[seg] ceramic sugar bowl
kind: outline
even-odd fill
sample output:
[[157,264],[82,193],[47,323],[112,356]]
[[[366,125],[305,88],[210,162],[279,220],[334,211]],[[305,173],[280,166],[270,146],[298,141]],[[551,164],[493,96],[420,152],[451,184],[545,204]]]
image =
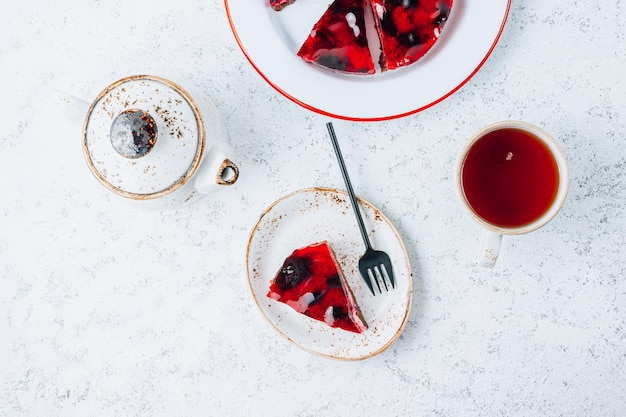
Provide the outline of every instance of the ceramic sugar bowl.
[[102,91],[90,105],[83,126],[83,150],[88,166],[101,184],[117,195],[147,207],[170,208],[195,201],[219,189],[233,184],[238,180],[239,170],[236,164],[231,160],[232,150],[227,144],[225,127],[216,107],[206,96],[187,83],[171,81],[161,77],[146,75],[137,75],[124,78],[111,84]]

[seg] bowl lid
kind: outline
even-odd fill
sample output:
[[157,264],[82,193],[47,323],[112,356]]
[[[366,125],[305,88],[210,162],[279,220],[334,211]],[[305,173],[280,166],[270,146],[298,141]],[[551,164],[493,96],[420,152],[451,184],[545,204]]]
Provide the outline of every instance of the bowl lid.
[[89,167],[100,182],[111,190],[125,197],[136,199],[151,199],[170,193],[185,184],[191,177],[199,166],[205,146],[205,131],[198,107],[190,95],[180,86],[168,80],[156,76],[138,75],[122,79],[106,87],[93,102],[87,114],[83,128],[83,150]]

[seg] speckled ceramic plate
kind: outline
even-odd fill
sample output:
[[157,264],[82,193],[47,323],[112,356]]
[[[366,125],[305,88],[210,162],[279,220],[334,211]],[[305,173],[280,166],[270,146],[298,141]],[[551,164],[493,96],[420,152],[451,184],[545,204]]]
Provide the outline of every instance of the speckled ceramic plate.
[[416,113],[437,103],[454,93],[472,77],[486,61],[502,33],[512,0],[455,0],[449,19],[439,39],[426,56],[409,66],[395,70],[367,76],[361,76],[335,73],[305,62],[297,56],[297,52],[313,27],[331,1],[300,0],[278,12],[274,11],[267,0],[224,0],[229,21],[238,44],[249,61],[261,76],[276,90],[297,104],[316,112],[341,119],[369,121],[390,119]]
[[[249,283],[255,301],[262,313],[276,331],[290,341],[307,351],[332,358],[350,360],[363,359],[382,352],[397,339],[405,325],[409,313],[412,296],[412,274],[409,259],[403,243],[394,227],[382,212],[366,201],[359,199],[361,211],[373,246],[388,253],[392,261],[397,285],[395,289],[383,294],[372,295],[360,275],[358,269],[358,259],[363,255],[365,248],[346,192],[325,188],[315,188],[302,190],[288,195],[273,203],[263,214],[251,233],[247,253],[247,263]],[[325,239],[332,247],[369,327],[364,333],[358,334],[334,328],[298,313],[287,305],[275,301],[266,296],[271,281],[287,257],[293,250]]]

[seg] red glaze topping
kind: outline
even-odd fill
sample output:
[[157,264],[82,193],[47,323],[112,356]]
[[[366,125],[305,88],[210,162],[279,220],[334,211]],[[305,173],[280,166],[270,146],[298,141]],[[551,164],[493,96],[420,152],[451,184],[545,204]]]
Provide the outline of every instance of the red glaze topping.
[[382,69],[394,69],[411,64],[426,54],[436,41],[449,16],[453,0],[370,0],[382,48],[380,63]]
[[324,322],[330,326],[353,332],[360,333],[366,329],[366,325],[362,319],[349,288],[344,287],[344,281],[331,249],[326,242],[320,242],[294,251],[291,255],[287,257],[271,284],[267,296],[290,306],[295,310],[316,320]]
[[307,39],[298,52],[298,56],[307,61],[336,71],[360,74],[373,74],[375,71],[366,36],[364,14],[365,0],[335,0],[315,25]]
[[294,0],[269,0],[270,5],[274,10],[279,11],[283,9],[285,7],[296,1]]

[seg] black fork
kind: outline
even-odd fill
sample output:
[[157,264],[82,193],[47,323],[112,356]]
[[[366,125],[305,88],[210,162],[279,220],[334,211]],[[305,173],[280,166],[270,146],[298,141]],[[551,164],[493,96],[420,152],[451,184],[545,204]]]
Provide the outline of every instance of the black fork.
[[[328,122],[327,127],[341,170],[342,174],[348,193],[366,249],[365,253],[359,260],[359,270],[363,278],[373,295],[376,295],[372,281],[374,281],[379,293],[382,293],[382,289],[389,290],[388,281],[392,288],[395,288],[392,266],[390,258],[385,252],[373,249],[366,230],[363,221],[358,205],[345,165],[337,140],[332,123]],[[384,286],[381,287],[381,281]]]

